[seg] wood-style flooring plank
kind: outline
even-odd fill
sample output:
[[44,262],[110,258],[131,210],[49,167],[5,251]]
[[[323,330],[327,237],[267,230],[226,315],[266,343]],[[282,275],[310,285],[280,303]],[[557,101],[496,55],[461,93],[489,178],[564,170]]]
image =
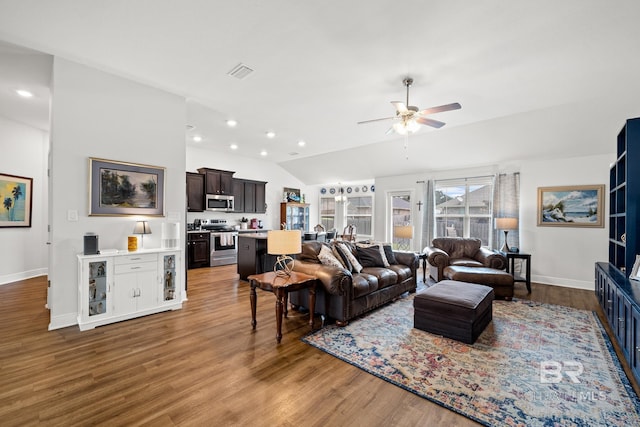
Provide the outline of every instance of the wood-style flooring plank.
[[[252,331],[248,283],[239,280],[234,265],[188,271],[188,299],[181,310],[161,313],[80,332],[77,326],[48,332],[49,314],[45,307],[47,281],[45,276],[0,286],[0,319],[4,320],[0,333],[0,424],[4,426],[45,425],[216,426],[353,426],[478,425],[472,421],[360,370],[300,341],[309,331],[307,314],[291,310],[284,321],[282,342],[278,345],[275,339],[275,296],[258,290],[257,329]],[[524,284],[516,284],[516,297],[598,311],[594,292],[534,284],[531,296],[527,295]]]

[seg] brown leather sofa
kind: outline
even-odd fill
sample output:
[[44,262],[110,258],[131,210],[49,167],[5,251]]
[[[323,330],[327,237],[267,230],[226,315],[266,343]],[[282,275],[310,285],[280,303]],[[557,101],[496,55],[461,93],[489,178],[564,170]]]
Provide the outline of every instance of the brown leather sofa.
[[434,238],[431,246],[426,247],[423,252],[427,259],[428,267],[430,276],[437,282],[446,279],[444,273],[444,269],[449,266],[478,267],[483,267],[501,270],[506,269],[507,265],[506,257],[487,248],[481,246],[481,240],[476,238],[448,237]]
[[[373,309],[391,301],[405,292],[415,292],[417,286],[416,279],[416,271],[418,267],[418,256],[412,252],[393,252],[396,262],[388,267],[374,266],[364,267],[360,273],[350,271],[346,268],[340,268],[322,264],[318,258],[322,245],[329,246],[331,244],[315,241],[311,241],[302,243],[302,253],[296,257],[293,270],[313,275],[322,283],[317,286],[315,308],[317,313],[334,320],[340,326],[344,326],[352,319]],[[289,297],[290,302],[295,306],[308,307],[308,291],[307,289],[291,293]],[[353,255],[357,257],[357,251],[355,243],[342,241],[351,249]]]

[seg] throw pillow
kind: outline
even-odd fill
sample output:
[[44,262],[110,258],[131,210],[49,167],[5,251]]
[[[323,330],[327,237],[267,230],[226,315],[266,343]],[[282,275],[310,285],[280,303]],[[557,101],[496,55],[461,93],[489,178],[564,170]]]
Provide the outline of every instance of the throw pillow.
[[323,265],[332,266],[340,269],[344,268],[340,261],[335,257],[327,245],[323,245],[317,257]]
[[358,245],[357,248],[358,258],[360,262],[363,267],[385,267],[381,253],[379,248],[376,244],[375,246],[363,247]]
[[386,258],[389,264],[398,264],[398,263],[395,257],[392,247],[388,244],[384,244],[383,247]]
[[332,244],[331,247],[331,251],[335,258],[342,264],[343,268],[347,269],[349,271],[353,270],[352,269],[351,265],[346,257],[344,257],[336,245]]
[[356,258],[348,247],[343,243],[338,243],[338,247],[340,251],[340,253],[346,257],[352,267],[351,271],[356,273],[360,273],[363,267],[360,262]]
[[387,268],[391,265],[390,264],[387,258],[382,244],[378,243],[357,243],[356,245],[357,247],[366,248],[376,248],[380,253],[380,258],[382,263],[380,266]]

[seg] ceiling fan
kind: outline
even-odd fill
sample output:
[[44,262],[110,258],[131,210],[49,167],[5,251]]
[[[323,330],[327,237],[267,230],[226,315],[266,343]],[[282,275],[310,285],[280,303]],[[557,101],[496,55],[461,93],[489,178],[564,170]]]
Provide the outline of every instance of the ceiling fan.
[[420,111],[418,107],[409,105],[409,89],[413,82],[412,78],[408,77],[403,79],[403,83],[406,87],[406,103],[398,101],[390,102],[396,107],[396,115],[394,116],[358,122],[358,124],[364,124],[379,121],[395,119],[397,121],[385,132],[388,134],[394,131],[399,134],[404,135],[415,132],[420,128],[420,125],[425,125],[440,129],[446,123],[426,117],[431,114],[460,109],[461,105],[458,103],[454,103],[428,108]]

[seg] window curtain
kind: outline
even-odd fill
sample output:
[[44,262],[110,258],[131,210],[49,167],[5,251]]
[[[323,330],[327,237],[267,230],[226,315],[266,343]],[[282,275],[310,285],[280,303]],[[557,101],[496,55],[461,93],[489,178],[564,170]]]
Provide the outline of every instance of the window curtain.
[[420,250],[428,246],[430,246],[434,237],[434,184],[433,180],[426,180],[423,185],[423,197],[424,203],[422,215],[422,234]]
[[[508,243],[509,247],[520,247],[519,238],[520,216],[519,218],[520,195],[520,174],[519,172],[510,174],[499,174],[496,178],[494,193],[493,213],[494,218],[518,218],[518,229],[508,231]],[[498,248],[502,247],[504,240],[504,231],[495,229],[493,239],[494,243],[494,247]]]

